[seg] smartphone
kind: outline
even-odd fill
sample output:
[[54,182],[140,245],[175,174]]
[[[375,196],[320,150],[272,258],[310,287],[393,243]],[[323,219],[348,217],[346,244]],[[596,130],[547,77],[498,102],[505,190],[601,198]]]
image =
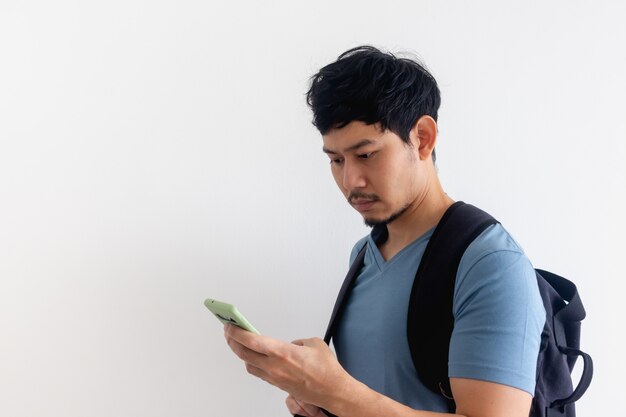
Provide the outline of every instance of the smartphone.
[[261,334],[238,310],[234,305],[227,303],[211,299],[205,299],[204,304],[215,316],[219,321],[225,324],[228,323],[232,324],[256,334]]

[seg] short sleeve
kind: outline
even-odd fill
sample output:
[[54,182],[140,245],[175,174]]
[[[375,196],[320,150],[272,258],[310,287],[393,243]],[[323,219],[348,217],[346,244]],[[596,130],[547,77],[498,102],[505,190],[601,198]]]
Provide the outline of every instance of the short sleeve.
[[542,331],[545,320],[545,312],[539,292],[534,269],[522,251],[505,249],[471,254],[459,267],[454,297],[453,310],[455,322],[449,352],[449,377],[478,379],[512,386],[534,394],[536,366]]

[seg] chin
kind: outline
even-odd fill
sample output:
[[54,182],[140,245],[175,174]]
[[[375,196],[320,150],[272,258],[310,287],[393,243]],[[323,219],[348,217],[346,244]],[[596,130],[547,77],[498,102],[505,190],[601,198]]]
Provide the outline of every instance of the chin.
[[393,220],[388,217],[386,218],[379,218],[365,217],[364,215],[363,220],[365,225],[369,227],[372,227],[380,225],[385,225],[389,223],[389,222]]
[[386,225],[392,222],[402,216],[409,206],[407,205],[402,208],[391,215],[385,218],[381,219],[377,219],[373,218],[363,217],[365,225],[369,227],[372,227],[380,225]]

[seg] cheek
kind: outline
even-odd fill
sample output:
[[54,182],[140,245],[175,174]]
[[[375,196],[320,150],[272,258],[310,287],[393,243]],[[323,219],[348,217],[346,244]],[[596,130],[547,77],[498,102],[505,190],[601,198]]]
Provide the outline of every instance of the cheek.
[[335,167],[331,167],[331,173],[336,184],[341,191],[344,195],[346,194],[346,190],[344,190],[343,185],[343,179],[342,174],[340,169]]
[[407,161],[400,160],[393,164],[389,165],[389,169],[382,171],[383,173],[379,179],[380,183],[385,183],[385,190],[389,198],[400,201],[405,199],[406,194],[411,192],[415,187],[415,179],[411,172],[415,167],[411,164],[405,162]]

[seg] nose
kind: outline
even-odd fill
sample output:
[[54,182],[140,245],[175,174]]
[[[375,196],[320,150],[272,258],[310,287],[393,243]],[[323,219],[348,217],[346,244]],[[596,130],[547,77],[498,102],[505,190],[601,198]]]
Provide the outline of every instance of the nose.
[[344,164],[343,171],[343,180],[342,184],[346,190],[352,190],[358,188],[364,188],[367,183],[363,172],[357,164],[348,162],[347,159]]

